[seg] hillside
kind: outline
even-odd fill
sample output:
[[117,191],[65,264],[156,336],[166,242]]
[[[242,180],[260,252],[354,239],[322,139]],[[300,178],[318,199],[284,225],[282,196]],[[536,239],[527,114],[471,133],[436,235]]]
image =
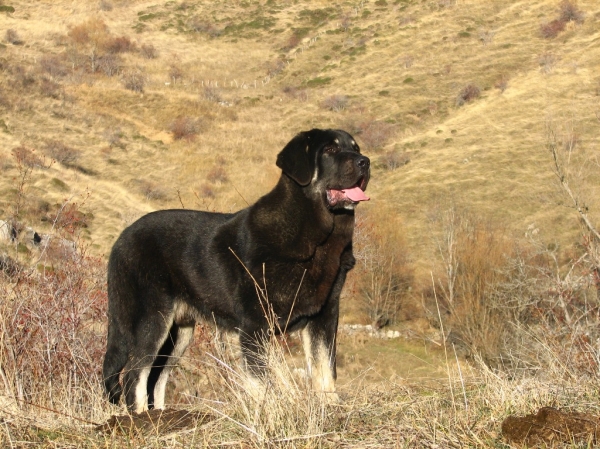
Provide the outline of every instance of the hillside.
[[[202,437],[205,446],[276,447],[434,447],[506,447],[498,434],[501,420],[512,413],[529,413],[543,404],[594,410],[597,368],[598,257],[553,171],[552,144],[568,159],[567,178],[593,224],[600,223],[599,135],[600,119],[600,3],[590,0],[570,1],[388,0],[346,1],[303,0],[167,1],[131,0],[51,1],[0,0],[0,219],[19,224],[23,244],[0,243],[0,320],[2,330],[0,366],[7,395],[0,394],[0,409],[6,404],[6,430],[0,441],[95,447],[120,447],[121,439],[92,435],[76,418],[99,424],[117,412],[102,399],[96,370],[104,342],[105,259],[122,229],[148,211],[179,207],[229,212],[246,207],[272,188],[280,175],[275,156],[297,132],[313,128],[342,128],[353,134],[373,165],[368,202],[359,205],[355,247],[358,263],[346,287],[341,323],[382,324],[406,338],[377,340],[348,332],[340,335],[340,382],[345,404],[331,408],[296,384],[292,373],[283,381],[295,384],[284,425],[246,397],[219,364],[197,360],[215,342],[197,329],[198,344],[176,375],[175,403],[192,407],[207,385],[226,406],[208,399],[201,404],[220,416]],[[56,435],[26,424],[38,409],[24,409],[7,394],[23,371],[33,377],[14,391],[36,386],[32,401],[67,414],[60,419],[49,412],[43,429],[67,426]],[[57,249],[43,255],[26,240],[28,229],[77,241],[83,259],[76,263]],[[51,353],[49,346],[62,338],[73,361],[54,370],[28,363]],[[191,445],[197,436],[195,432],[167,440],[158,435],[134,440],[149,447]],[[65,308],[80,310],[82,337],[72,332]],[[26,334],[24,321],[11,318],[13,313],[54,335],[44,340],[36,330]],[[48,380],[67,386],[54,396],[40,386]],[[3,254],[22,262],[23,276],[14,274]],[[36,340],[45,350],[27,352],[28,342]],[[16,345],[30,358],[19,366]],[[275,389],[266,402],[288,394]],[[55,298],[50,308],[38,298]],[[69,375],[90,372],[90,380]]]

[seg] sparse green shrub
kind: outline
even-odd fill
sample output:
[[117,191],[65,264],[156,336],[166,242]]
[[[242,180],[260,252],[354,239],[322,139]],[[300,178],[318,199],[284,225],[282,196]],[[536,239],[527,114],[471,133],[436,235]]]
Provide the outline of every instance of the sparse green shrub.
[[0,5],[0,12],[13,13],[15,12],[15,8],[11,6],[7,5]]
[[331,83],[332,79],[331,77],[316,77],[314,78],[309,80],[305,83],[307,87],[318,87],[326,85]]
[[456,99],[456,106],[460,106],[471,102],[480,97],[480,90],[475,84],[469,84],[463,88],[459,94]]
[[414,81],[414,79],[412,77],[408,77],[404,79],[403,82],[405,84],[413,83]]

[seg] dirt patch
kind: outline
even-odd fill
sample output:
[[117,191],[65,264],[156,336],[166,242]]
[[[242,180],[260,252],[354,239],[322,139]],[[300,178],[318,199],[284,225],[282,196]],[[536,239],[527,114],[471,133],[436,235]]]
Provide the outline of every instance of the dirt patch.
[[552,407],[542,407],[535,415],[531,414],[524,417],[510,416],[506,418],[502,424],[502,435],[511,443],[525,445],[529,447],[539,446],[548,447],[568,443],[590,443],[594,445],[599,442],[600,432],[600,417],[584,413],[562,411]]
[[123,415],[114,415],[104,424],[98,426],[96,430],[107,433],[120,433],[125,434],[138,433],[145,433],[164,434],[185,429],[196,427],[210,421],[214,420],[215,416],[202,412],[196,412],[184,410],[167,409],[163,410],[151,410],[137,414]]

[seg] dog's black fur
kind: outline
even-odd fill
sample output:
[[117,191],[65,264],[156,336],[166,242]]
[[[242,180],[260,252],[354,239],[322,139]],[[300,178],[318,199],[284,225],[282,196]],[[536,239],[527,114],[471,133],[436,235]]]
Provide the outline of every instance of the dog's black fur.
[[[335,343],[338,321],[339,297],[348,272],[355,263],[352,248],[355,201],[345,197],[341,190],[358,186],[363,192],[369,180],[369,159],[362,155],[353,138],[343,130],[313,130],[296,135],[278,155],[277,165],[284,171],[275,188],[251,206],[232,214],[213,213],[187,210],[165,210],[148,214],[125,229],[114,245],[108,264],[109,319],[107,348],[103,369],[106,390],[112,403],[117,403],[124,389],[127,406],[138,413],[148,407],[164,408],[164,391],[169,371],[183,353],[192,337],[195,321],[204,318],[227,330],[238,332],[246,366],[256,374],[261,373],[260,340],[269,327],[254,281],[264,288],[280,329],[303,330],[307,360],[320,366],[313,367],[313,383],[322,390],[332,391],[335,377]],[[119,381],[120,371],[124,371],[123,386]]]

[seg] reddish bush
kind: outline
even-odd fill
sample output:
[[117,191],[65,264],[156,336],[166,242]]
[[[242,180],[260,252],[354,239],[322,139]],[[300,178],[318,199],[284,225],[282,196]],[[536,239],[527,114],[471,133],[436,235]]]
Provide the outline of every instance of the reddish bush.
[[557,19],[547,23],[540,25],[540,30],[543,37],[548,39],[555,38],[558,34],[564,30],[565,26],[565,21]]
[[106,40],[109,32],[107,25],[100,18],[93,18],[70,29],[68,35],[74,44],[84,46],[89,44],[99,46]]
[[187,116],[180,116],[171,123],[169,128],[175,140],[185,139],[189,141],[193,140],[197,134],[201,131],[202,127],[199,119],[193,119]]
[[[72,405],[71,412],[76,413],[89,406],[101,387],[100,363],[104,350],[103,332],[97,325],[105,320],[107,301],[104,264],[102,260],[76,253],[74,258],[68,258],[52,268],[43,267],[38,271],[3,263],[11,269],[3,269],[4,277],[0,275],[0,293],[4,299],[0,307],[0,326],[3,335],[0,356],[6,393],[20,400],[51,407],[58,403]],[[57,396],[66,392],[66,398]]]
[[119,53],[132,52],[136,50],[136,45],[132,42],[130,38],[126,36],[122,36],[118,37],[110,38],[104,42],[103,46],[104,50],[110,53],[114,54]]
[[207,180],[213,183],[221,182],[221,183],[225,182],[229,179],[225,170],[222,166],[216,166],[211,169],[207,175]]
[[36,155],[34,150],[23,145],[17,147],[12,150],[13,155],[17,161],[18,164],[30,168],[43,166],[43,161],[40,157]]

